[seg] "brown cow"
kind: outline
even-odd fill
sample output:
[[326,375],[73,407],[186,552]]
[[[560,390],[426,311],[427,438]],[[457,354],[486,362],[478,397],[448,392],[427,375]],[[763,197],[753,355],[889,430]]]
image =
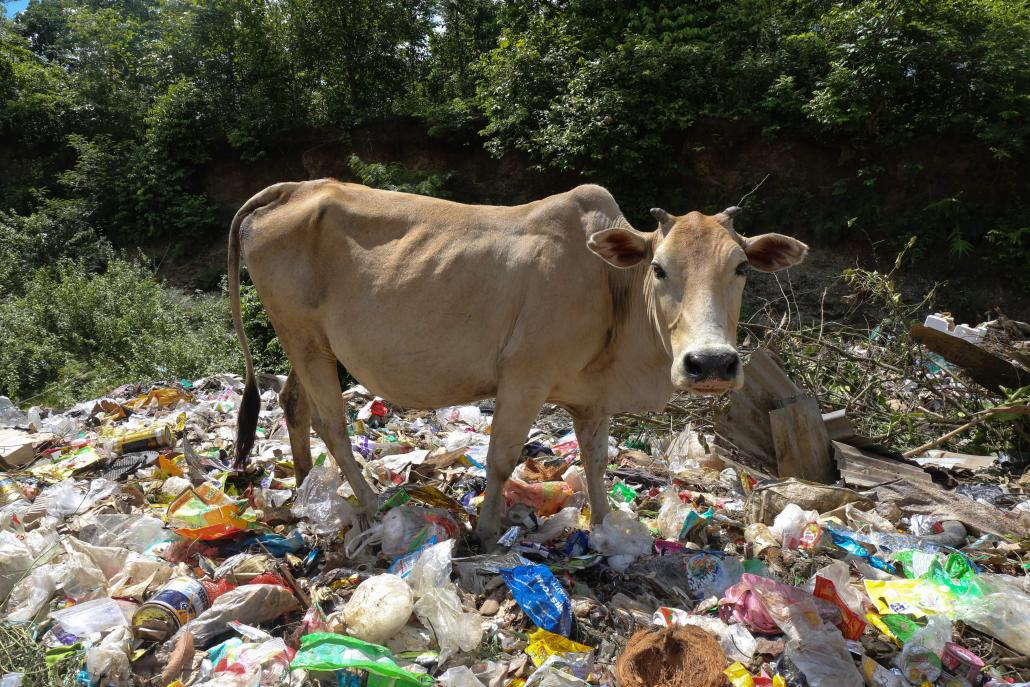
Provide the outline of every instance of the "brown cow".
[[469,205],[329,180],[275,184],[253,197],[236,213],[229,235],[228,263],[233,320],[244,352],[247,372],[235,456],[241,466],[253,444],[260,400],[241,318],[239,298],[239,260],[242,249],[251,277],[293,368],[281,395],[295,461],[301,477],[310,468],[309,431],[312,421],[369,516],[377,502],[352,455],[336,360],[367,388],[399,407],[430,409],[496,396],[496,407],[489,450],[487,488],[476,531],[481,541],[491,546],[500,528],[502,488],[517,462],[531,424],[546,401],[570,411],[585,467],[593,522],[600,522],[609,510],[603,482],[610,417],[613,413],[663,409],[675,388],[706,394],[722,393],[743,383],[735,336],[747,267],[773,272],[799,263],[808,250],[804,243],[776,233],[743,239],[731,227],[736,207],[710,217],[695,211],[677,218],[655,208],[658,229],[649,235],[631,228],[608,190],[591,185],[515,207]]

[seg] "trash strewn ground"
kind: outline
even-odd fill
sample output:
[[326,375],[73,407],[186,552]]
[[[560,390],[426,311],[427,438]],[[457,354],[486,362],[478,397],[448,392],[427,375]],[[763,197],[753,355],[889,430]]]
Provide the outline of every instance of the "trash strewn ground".
[[[316,467],[298,489],[274,378],[264,379],[259,436],[247,473],[236,473],[228,463],[243,384],[232,375],[150,386],[128,385],[62,412],[22,411],[1,398],[0,553],[0,687],[60,684],[243,687],[283,685],[444,685],[450,687],[562,687],[576,685],[763,685],[831,687],[1014,684],[1030,681],[1030,497],[1011,481],[1006,488],[927,469],[860,440],[778,379],[775,356],[759,353],[750,364],[766,366],[764,394],[745,387],[727,417],[746,409],[764,419],[728,451],[724,417],[719,434],[689,428],[651,443],[610,441],[606,488],[614,511],[591,529],[578,446],[568,418],[558,411],[542,416],[504,493],[509,508],[496,552],[473,547],[470,534],[483,493],[491,402],[424,412],[401,412],[357,387],[348,391],[353,446],[379,496],[379,514],[372,523],[357,517],[350,490],[318,438],[311,438]],[[845,477],[835,485],[802,480],[811,469]]]

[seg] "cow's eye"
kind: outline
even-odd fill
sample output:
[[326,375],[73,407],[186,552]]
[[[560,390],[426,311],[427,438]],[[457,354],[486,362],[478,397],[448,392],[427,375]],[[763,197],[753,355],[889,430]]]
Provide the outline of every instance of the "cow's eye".
[[749,269],[749,264],[747,261],[743,261],[736,267],[735,272],[738,276],[746,276]]
[[656,262],[652,262],[651,265],[654,274],[657,279],[661,279],[665,278],[666,274],[664,269]]

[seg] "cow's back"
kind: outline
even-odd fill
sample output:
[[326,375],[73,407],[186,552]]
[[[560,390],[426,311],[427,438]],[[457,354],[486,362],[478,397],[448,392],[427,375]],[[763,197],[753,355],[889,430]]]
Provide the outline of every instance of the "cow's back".
[[592,186],[516,207],[477,206],[329,181],[301,183],[287,200],[252,213],[241,229],[244,253],[253,281],[287,351],[313,338],[323,340],[353,375],[373,391],[406,407],[435,407],[494,395],[500,374],[522,374],[556,381],[585,367],[603,347],[611,306],[605,289],[604,264],[585,248],[590,213],[610,214],[619,210],[607,192]]

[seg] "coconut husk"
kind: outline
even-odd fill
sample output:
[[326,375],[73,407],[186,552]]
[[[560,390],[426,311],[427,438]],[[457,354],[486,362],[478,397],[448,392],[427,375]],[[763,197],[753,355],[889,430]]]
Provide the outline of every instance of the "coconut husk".
[[631,637],[615,665],[615,675],[621,687],[722,687],[725,683],[724,668],[726,664],[726,657],[717,639],[711,634],[696,626],[686,625],[640,630]]

